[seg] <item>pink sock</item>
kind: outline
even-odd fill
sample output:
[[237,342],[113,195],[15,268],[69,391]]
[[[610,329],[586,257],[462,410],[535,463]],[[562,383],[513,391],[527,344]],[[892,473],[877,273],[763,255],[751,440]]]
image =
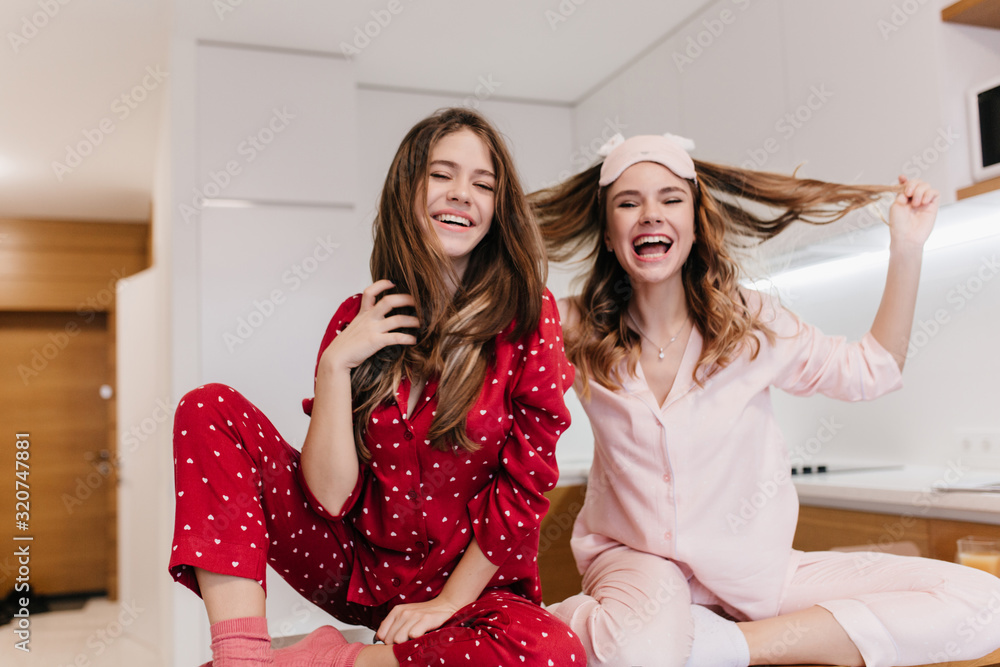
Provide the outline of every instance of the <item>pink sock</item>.
[[266,619],[262,617],[246,617],[217,622],[211,626],[213,662],[208,663],[214,667],[266,667],[276,665],[272,655],[270,636],[268,632]]
[[266,619],[261,617],[248,617],[223,621],[211,625],[213,660],[202,667],[353,667],[357,656],[365,645],[360,643],[348,643],[341,633],[331,626],[324,626],[315,630],[300,641],[284,649],[272,650]]
[[348,643],[341,633],[331,626],[324,626],[315,630],[298,642],[288,647],[276,650],[274,654],[275,664],[279,667],[353,667],[358,654],[365,646],[360,643]]

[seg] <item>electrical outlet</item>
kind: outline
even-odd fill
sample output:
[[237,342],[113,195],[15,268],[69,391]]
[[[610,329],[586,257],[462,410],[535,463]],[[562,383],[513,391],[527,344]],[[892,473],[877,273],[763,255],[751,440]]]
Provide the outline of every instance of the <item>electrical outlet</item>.
[[980,429],[963,429],[958,431],[959,449],[958,454],[965,463],[974,467],[991,468],[1000,469],[1000,430]]

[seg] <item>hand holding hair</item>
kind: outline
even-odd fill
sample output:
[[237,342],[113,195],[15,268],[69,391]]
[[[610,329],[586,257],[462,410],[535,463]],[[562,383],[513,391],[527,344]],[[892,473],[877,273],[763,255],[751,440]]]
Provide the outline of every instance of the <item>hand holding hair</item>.
[[378,295],[395,286],[390,280],[379,280],[365,289],[362,294],[360,310],[357,316],[343,332],[334,339],[323,354],[320,364],[325,367],[352,369],[356,367],[383,348],[392,345],[415,345],[417,337],[397,330],[407,328],[419,328],[420,322],[415,316],[401,314],[389,315],[391,311],[398,308],[415,306],[415,301],[410,294],[389,294],[376,301]]
[[900,244],[913,247],[921,248],[931,233],[937,214],[940,194],[927,183],[918,179],[910,180],[905,176],[899,175],[899,191],[890,209],[889,219],[891,242],[894,247]]

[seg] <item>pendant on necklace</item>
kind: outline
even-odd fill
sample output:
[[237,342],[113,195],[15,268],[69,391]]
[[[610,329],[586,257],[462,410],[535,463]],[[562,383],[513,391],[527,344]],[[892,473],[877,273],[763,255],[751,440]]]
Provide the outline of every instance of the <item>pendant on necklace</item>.
[[661,361],[662,360],[665,358],[665,354],[663,348],[659,348],[659,352],[658,357]]

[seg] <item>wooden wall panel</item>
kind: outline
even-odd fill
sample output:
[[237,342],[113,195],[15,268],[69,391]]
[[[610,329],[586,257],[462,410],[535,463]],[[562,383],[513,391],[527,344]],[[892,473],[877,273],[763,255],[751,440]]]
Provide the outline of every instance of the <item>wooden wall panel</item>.
[[150,227],[149,223],[113,223],[0,219],[0,310],[14,310],[109,311],[113,302],[115,281],[149,267]]
[[927,520],[922,518],[803,506],[800,510],[798,525],[793,544],[794,548],[805,551],[823,551],[841,547],[870,546],[874,550],[880,545],[909,541],[917,545],[921,556],[928,556],[930,552]]
[[[116,361],[114,327],[116,282],[151,265],[151,226],[148,222],[104,223],[100,222],[0,219],[0,313],[6,311],[15,323],[29,320],[42,311],[63,311],[66,317],[81,314],[88,323],[98,314],[107,321],[103,351],[109,382],[113,388]],[[103,511],[104,520],[90,533],[103,532],[105,552],[101,558],[107,571],[105,588],[112,599],[117,598],[117,521],[115,483],[107,483],[106,503],[89,502],[88,511]],[[46,407],[42,401],[36,420],[52,429],[70,430],[77,440],[85,433],[87,416],[79,416],[68,420],[66,411],[57,411],[49,416],[45,415]],[[117,435],[115,394],[93,413],[101,412],[103,439],[113,461],[115,456]],[[52,591],[68,590],[69,581],[47,581]],[[16,381],[13,386],[0,388],[16,390]]]
[[582,508],[586,490],[586,485],[557,487],[546,494],[550,501],[549,510],[541,523],[538,560],[543,599],[546,604],[555,603],[581,592],[582,577],[578,572],[570,546],[573,525],[577,515]]
[[930,525],[930,556],[937,559],[956,562],[957,540],[964,537],[971,536],[990,538],[1000,540],[1000,525],[941,520],[931,520]]

